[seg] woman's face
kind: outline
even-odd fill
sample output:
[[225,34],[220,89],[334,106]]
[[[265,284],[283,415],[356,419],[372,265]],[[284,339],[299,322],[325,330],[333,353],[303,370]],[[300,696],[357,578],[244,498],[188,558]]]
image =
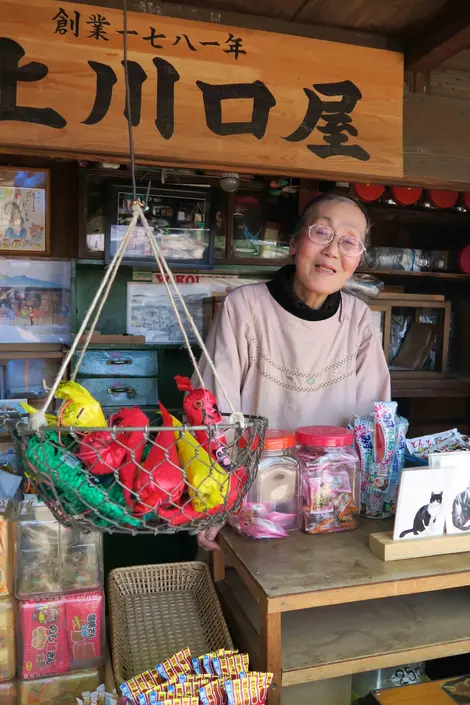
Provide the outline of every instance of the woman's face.
[[[340,290],[351,277],[360,263],[361,255],[354,257],[346,256],[339,250],[337,238],[326,245],[319,245],[311,241],[307,227],[292,240],[290,252],[294,257],[296,269],[296,276],[307,290],[324,295],[328,295]],[[363,243],[365,239],[367,223],[365,217],[359,208],[353,204],[341,201],[330,201],[316,206],[309,217],[309,225],[316,223],[324,224],[331,228],[337,236],[348,235],[359,238]]]

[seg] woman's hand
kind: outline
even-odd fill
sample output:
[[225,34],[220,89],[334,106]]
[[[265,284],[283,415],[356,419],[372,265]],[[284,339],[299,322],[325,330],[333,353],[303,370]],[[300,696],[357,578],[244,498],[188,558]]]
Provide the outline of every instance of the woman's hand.
[[217,527],[212,527],[203,530],[197,534],[197,542],[199,547],[209,552],[216,551],[221,551],[220,547],[216,541],[217,536],[222,527],[221,525]]

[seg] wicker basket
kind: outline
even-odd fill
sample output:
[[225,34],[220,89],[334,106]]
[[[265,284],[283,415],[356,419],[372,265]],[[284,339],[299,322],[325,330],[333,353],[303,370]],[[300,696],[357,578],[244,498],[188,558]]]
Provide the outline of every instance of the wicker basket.
[[192,562],[122,568],[113,570],[110,574],[108,584],[112,656],[115,680],[119,684],[164,660],[183,648],[189,647],[193,655],[197,656],[223,648],[232,649],[232,643],[206,563]]

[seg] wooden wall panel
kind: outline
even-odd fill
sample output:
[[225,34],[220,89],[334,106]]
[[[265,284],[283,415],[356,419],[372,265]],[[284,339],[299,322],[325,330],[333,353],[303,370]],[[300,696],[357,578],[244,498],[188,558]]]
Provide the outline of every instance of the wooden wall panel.
[[404,169],[405,181],[424,185],[437,183],[457,188],[468,188],[470,181],[470,101],[453,99],[430,95],[407,93],[404,100]]

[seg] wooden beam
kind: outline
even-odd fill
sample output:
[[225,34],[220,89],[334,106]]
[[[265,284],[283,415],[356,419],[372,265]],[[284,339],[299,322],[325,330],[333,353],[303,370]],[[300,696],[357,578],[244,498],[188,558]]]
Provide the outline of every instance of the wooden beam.
[[426,72],[431,71],[448,59],[470,46],[470,3],[463,3],[459,0],[451,0],[444,7],[441,13],[428,24],[423,26],[419,33],[410,39],[405,46],[405,68],[414,71]]
[[[348,29],[316,25],[251,14],[247,14],[230,10],[231,3],[227,0],[220,0],[220,6],[226,4],[227,9],[219,10],[191,6],[190,3],[164,2],[157,0],[127,0],[127,10],[182,19],[229,25],[242,28],[246,28],[297,36],[301,36],[335,42],[362,46],[399,52],[403,52],[403,42],[399,37],[381,35],[352,28]],[[122,0],[93,0],[93,4],[106,8],[122,8]],[[76,4],[90,4],[91,0],[76,0]]]

